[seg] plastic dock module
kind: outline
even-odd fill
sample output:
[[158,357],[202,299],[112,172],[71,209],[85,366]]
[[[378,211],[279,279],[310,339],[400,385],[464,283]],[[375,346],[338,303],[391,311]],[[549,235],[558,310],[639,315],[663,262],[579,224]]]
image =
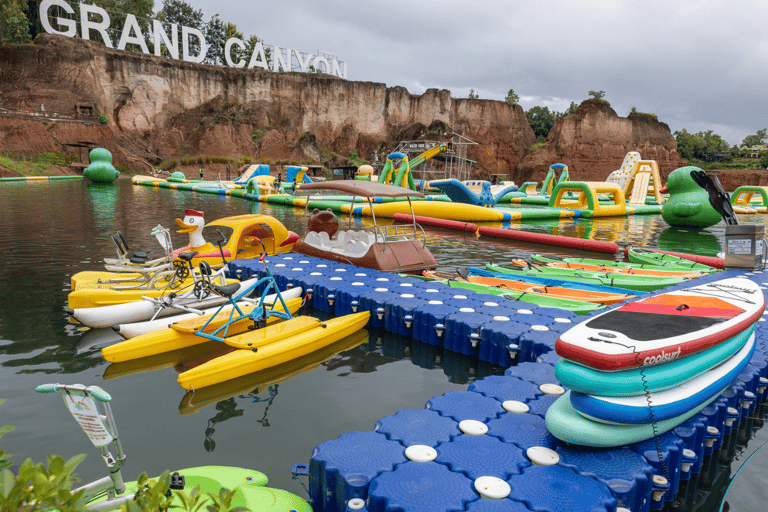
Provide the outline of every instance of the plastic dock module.
[[[658,436],[659,448],[653,438],[620,448],[598,449],[567,445],[548,432],[544,416],[566,390],[555,378],[555,364],[561,359],[552,349],[558,336],[584,319],[569,312],[522,303],[434,283],[294,254],[285,254],[267,258],[277,280],[312,291],[312,303],[332,314],[371,310],[370,325],[413,338],[410,357],[415,364],[432,369],[438,350],[444,367],[465,352],[506,369],[505,373],[472,382],[466,391],[452,391],[379,420],[371,433],[351,432],[317,446],[310,460],[310,493],[315,511],[388,510],[480,511],[587,511],[625,509],[642,512],[659,509],[682,496],[683,485],[697,475],[712,471],[717,462],[735,442],[768,388],[766,357],[768,353],[767,322],[756,322],[756,351],[749,364],[717,399],[687,420]],[[730,270],[696,279],[699,284],[744,275],[768,290],[768,273]],[[237,259],[230,264],[231,271],[245,276],[258,275],[260,263]],[[681,283],[663,291],[687,288],[691,283]],[[510,356],[510,345],[518,346]]]

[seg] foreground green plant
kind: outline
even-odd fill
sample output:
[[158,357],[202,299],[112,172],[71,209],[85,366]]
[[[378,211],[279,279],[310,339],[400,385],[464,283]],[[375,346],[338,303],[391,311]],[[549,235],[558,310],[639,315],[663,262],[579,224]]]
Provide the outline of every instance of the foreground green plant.
[[41,464],[34,464],[29,458],[24,462],[15,476],[7,467],[0,472],[0,510],[33,512],[52,508],[61,512],[77,512],[86,510],[86,506],[83,496],[83,491],[71,492],[72,484],[81,481],[72,473],[85,457],[85,453],[73,457],[65,462],[62,457],[53,455],[48,457],[48,466]]

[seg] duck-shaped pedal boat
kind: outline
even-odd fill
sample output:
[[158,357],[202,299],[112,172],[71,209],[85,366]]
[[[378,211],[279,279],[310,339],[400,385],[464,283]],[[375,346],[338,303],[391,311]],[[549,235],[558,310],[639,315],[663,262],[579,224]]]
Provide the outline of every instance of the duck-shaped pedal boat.
[[[259,257],[265,248],[268,255],[280,254],[291,251],[299,236],[295,233],[290,231],[278,220],[272,216],[259,214],[246,214],[227,217],[205,224],[203,212],[186,208],[184,219],[175,219],[179,228],[178,233],[189,233],[189,244],[175,251],[173,256],[190,251],[198,251],[192,262],[196,266],[203,260],[213,265],[235,259]],[[225,238],[220,247],[216,244],[206,241],[203,231],[215,231]],[[226,261],[222,262],[222,252]],[[263,249],[260,242],[264,243]]]

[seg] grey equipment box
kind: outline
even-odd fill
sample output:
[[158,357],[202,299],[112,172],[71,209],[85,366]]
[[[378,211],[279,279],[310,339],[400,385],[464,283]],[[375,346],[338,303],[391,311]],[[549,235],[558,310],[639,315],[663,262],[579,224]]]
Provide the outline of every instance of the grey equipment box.
[[725,268],[742,268],[755,269],[763,267],[764,261],[764,243],[763,243],[765,228],[765,224],[740,224],[736,225],[726,225],[725,240],[725,260],[724,264]]

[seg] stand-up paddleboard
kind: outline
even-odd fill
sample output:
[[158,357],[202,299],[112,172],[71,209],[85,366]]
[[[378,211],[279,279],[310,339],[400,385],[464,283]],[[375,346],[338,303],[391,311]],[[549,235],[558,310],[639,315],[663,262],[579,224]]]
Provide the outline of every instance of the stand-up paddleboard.
[[699,352],[722,342],[745,330],[759,319],[765,308],[765,297],[757,284],[746,278],[730,278],[658,295],[623,305],[582,322],[561,335],[555,345],[556,352],[564,358],[599,370],[612,371],[664,363]]
[[695,377],[734,355],[745,345],[754,331],[754,327],[750,327],[732,338],[709,349],[662,365],[611,372],[596,370],[562,359],[555,365],[555,377],[565,387],[573,391],[588,394],[617,397],[643,395],[647,391],[661,391],[678,385]]
[[670,419],[680,415],[716,396],[734,380],[745,368],[755,350],[755,338],[753,334],[745,346],[729,359],[688,381],[670,389],[645,395],[626,397],[611,397],[585,394],[571,391],[571,405],[583,416],[594,421],[624,425],[629,424],[643,424]]
[[668,431],[684,422],[699,412],[716,399],[717,395],[700,405],[677,417],[652,424],[626,425],[614,425],[596,422],[583,417],[572,407],[570,399],[571,392],[567,391],[548,408],[545,418],[547,427],[551,434],[562,441],[583,446],[598,447],[615,447],[643,441]]

